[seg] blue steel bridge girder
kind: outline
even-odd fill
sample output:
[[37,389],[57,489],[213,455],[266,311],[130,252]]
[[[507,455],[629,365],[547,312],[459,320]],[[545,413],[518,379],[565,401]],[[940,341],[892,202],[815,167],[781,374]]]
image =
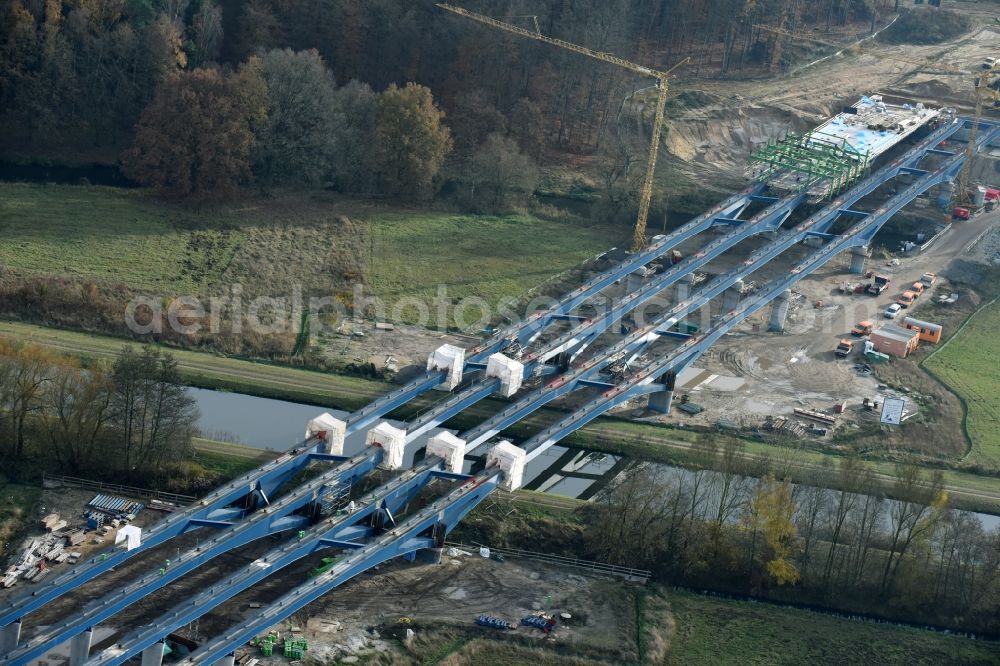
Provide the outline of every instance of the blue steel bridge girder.
[[329,571],[287,593],[271,605],[207,642],[177,666],[214,663],[268,628],[284,620],[302,608],[356,575],[372,567],[399,556],[409,556],[420,550],[443,546],[444,538],[456,524],[496,488],[501,476],[499,470],[489,469],[470,479],[469,482],[423,509],[394,529],[360,548],[349,552]]
[[[958,127],[946,126],[931,135],[897,162],[874,173],[797,227],[796,231],[788,233],[753,253],[741,267],[727,275],[718,277],[699,291],[699,296],[689,300],[670,311],[667,328],[692,311],[703,307],[735,282],[810,235],[827,235],[813,228],[828,226],[844,211],[856,216],[863,214],[848,207],[896,176],[898,166],[918,163],[928,149],[957,131]],[[607,354],[603,359],[593,361],[573,378],[556,379],[546,387],[526,396],[482,424],[462,435],[469,451],[549,402],[578,388],[580,380],[591,379],[608,365],[609,358]],[[746,224],[728,235],[713,242],[671,269],[688,272],[696,269],[691,265],[699,256],[706,257],[712,253],[712,247],[729,242],[733,235],[745,233],[753,228]],[[804,195],[786,199],[760,214],[771,224],[780,216],[776,229],[803,199]],[[630,363],[658,339],[661,328],[658,324],[651,333],[640,338],[624,348]],[[620,314],[613,310],[610,315],[594,324],[604,331]],[[658,281],[672,279],[669,270],[642,289],[661,290]],[[686,360],[688,364],[695,360],[697,353]],[[551,386],[559,386],[556,391],[551,391]]]
[[346,541],[372,536],[372,528],[359,524],[386,507],[393,513],[398,511],[415,496],[433,478],[442,461],[436,458],[427,460],[419,467],[409,470],[376,490],[351,514],[331,517],[309,529],[303,537],[289,540],[209,589],[169,610],[151,623],[122,638],[120,643],[93,656],[86,662],[87,666],[107,666],[121,664],[150,646],[162,640],[166,635],[205,614],[234,596],[258,583],[265,578],[327,546],[327,542]]
[[18,666],[31,663],[56,645],[77,635],[115,615],[139,600],[166,586],[218,556],[272,534],[303,527],[309,523],[307,517],[291,515],[314,500],[316,495],[325,486],[344,483],[352,484],[368,474],[382,461],[382,449],[371,449],[350,459],[342,458],[343,464],[306,483],[300,493],[281,498],[264,511],[258,512],[241,522],[233,523],[195,519],[188,521],[189,526],[214,528],[220,531],[170,560],[170,565],[161,568],[157,565],[148,573],[125,586],[91,602],[61,624],[50,626],[8,654],[0,656],[0,666]]
[[[607,313],[592,319],[562,315],[553,316],[583,320],[583,323],[551,343],[548,350],[539,354],[532,354],[523,358],[525,376],[530,377],[540,369],[546,374],[558,372],[558,368],[542,365],[545,361],[564,351],[575,350],[570,362],[596,337],[637,307],[657,296],[661,291],[675,282],[684,274],[698,269],[729,248],[748,237],[778,226],[793,209],[805,199],[804,195],[795,195],[784,199],[777,199],[775,203],[750,220],[732,220],[742,225],[740,229],[714,241],[698,253],[671,267],[649,284],[622,298]],[[447,399],[436,404],[410,424],[405,438],[408,443],[496,391],[500,385],[499,379],[478,381]]]
[[[635,376],[632,381],[609,391],[585,405],[570,416],[538,433],[524,444],[527,461],[531,461],[554,443],[621,403],[636,396],[661,390],[655,383],[666,372],[676,372],[690,364],[721,337],[749,316],[768,304],[779,294],[826,263],[841,252],[856,246],[867,245],[878,230],[897,212],[921,193],[941,182],[953,177],[961,168],[964,157],[959,154],[933,173],[921,178],[901,191],[842,236],[811,255],[791,271],[787,277],[777,280],[771,288],[727,314],[704,335],[694,338]],[[976,141],[979,148],[1000,138],[1000,127],[993,126]]]
[[191,520],[227,520],[239,518],[246,514],[244,510],[228,508],[231,504],[262,487],[271,488],[277,479],[285,479],[302,469],[310,462],[312,454],[320,453],[323,444],[314,438],[302,443],[295,449],[213,491],[193,505],[171,514],[144,531],[141,545],[129,551],[123,544],[107,552],[99,553],[74,567],[65,573],[46,580],[34,586],[31,591],[0,606],[0,628],[6,627],[55,599],[134,557],[188,531]]
[[749,220],[741,221],[738,228],[706,245],[696,253],[671,266],[639,289],[621,298],[606,312],[569,331],[547,345],[546,350],[525,357],[527,371],[529,362],[543,363],[560,353],[572,351],[569,361],[574,361],[589,344],[628,313],[659,295],[664,290],[685,276],[708,264],[713,259],[732,247],[751,236],[778,228],[797,206],[805,199],[805,195],[792,195],[776,202]]
[[479,379],[463,390],[434,405],[430,409],[411,421],[406,430],[406,444],[410,443],[428,431],[438,426],[467,408],[492,394],[500,388],[501,382],[496,378]]
[[[708,229],[716,217],[737,217],[750,203],[751,197],[763,191],[764,185],[755,183],[683,225],[642,251],[631,256],[617,266],[595,277],[569,294],[563,301],[553,308],[533,315],[515,334],[516,340],[523,345],[533,341],[549,324],[554,316],[571,312],[602,290],[638,269],[661,257],[678,244]],[[504,333],[496,338],[479,346],[471,357],[475,360],[479,360],[501,349],[506,343]]]

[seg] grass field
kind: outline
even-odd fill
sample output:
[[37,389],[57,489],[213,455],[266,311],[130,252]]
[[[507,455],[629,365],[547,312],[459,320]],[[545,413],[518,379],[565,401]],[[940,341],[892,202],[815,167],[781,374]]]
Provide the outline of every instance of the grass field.
[[1000,328],[1000,300],[994,300],[974,315],[957,335],[924,361],[923,366],[954,389],[964,400],[968,410],[966,426],[973,443],[971,459],[996,466],[1000,464],[1000,365],[996,357],[997,332]]
[[997,664],[1000,659],[1000,645],[951,636],[923,630],[858,622],[797,609],[710,597],[683,591],[671,591],[667,593],[676,625],[666,663],[673,665],[791,665],[808,664],[846,666],[875,666],[960,665],[967,666]]
[[206,238],[211,237],[211,250],[195,247],[198,237],[190,227],[201,226],[195,213],[181,209],[165,208],[141,191],[99,187],[45,186],[3,182],[0,186],[0,233],[5,241],[0,244],[0,264],[31,274],[55,274],[85,277],[104,282],[122,282],[141,290],[196,293],[207,283],[218,281],[239,240],[239,232],[199,231]]
[[[407,211],[339,198],[325,193],[277,195],[269,199],[249,194],[240,202],[201,208],[166,202],[144,191],[102,187],[0,183],[0,263],[23,275],[67,275],[107,283],[122,282],[135,289],[164,296],[217,293],[239,282],[247,295],[289,296],[296,285],[307,295],[329,295],[350,289],[361,277],[368,281],[371,294],[385,301],[387,319],[404,296],[426,303],[428,313],[437,314],[438,284],[447,288],[446,325],[452,322],[454,300],[472,296],[484,299],[493,314],[502,298],[517,299],[550,278],[617,243],[622,230],[603,226],[582,226],[572,221],[549,221],[529,216],[473,216],[421,210]],[[415,310],[400,309],[401,318],[413,322]],[[479,319],[478,308],[472,308],[465,319]]]
[[[519,298],[553,275],[573,267],[616,244],[621,231],[599,226],[576,226],[567,222],[552,222],[528,216],[486,216],[427,214],[379,214],[371,219],[371,244],[367,272],[373,293],[385,301],[390,310],[405,297],[414,298],[425,303],[434,303],[438,297],[438,285],[444,285],[448,301],[469,297],[482,298],[494,313],[501,298]],[[481,315],[479,308],[470,307],[465,317],[467,324]],[[412,320],[415,310],[400,309],[405,318]]]
[[220,478],[227,480],[244,474],[275,458],[279,454],[272,451],[196,437],[191,441],[194,452],[193,462],[197,463],[210,473],[218,474]]

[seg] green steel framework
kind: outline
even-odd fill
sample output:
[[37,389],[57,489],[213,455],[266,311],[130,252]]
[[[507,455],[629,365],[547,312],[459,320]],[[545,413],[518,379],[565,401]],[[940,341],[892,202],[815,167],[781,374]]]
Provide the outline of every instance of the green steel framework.
[[791,172],[797,176],[796,190],[802,192],[808,191],[815,185],[822,184],[821,197],[829,197],[845,189],[852,183],[867,172],[870,159],[869,152],[862,153],[856,149],[845,139],[832,137],[814,130],[801,135],[789,132],[777,140],[769,140],[768,144],[754,152],[748,157],[748,168],[754,175],[755,181],[766,182],[781,171]]

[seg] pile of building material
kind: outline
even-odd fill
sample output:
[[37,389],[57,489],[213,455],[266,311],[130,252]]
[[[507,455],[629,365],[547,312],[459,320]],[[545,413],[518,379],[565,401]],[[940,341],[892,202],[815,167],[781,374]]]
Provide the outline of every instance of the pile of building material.
[[801,416],[808,418],[830,425],[834,425],[836,422],[836,416],[817,410],[802,408],[794,408],[794,413]]
[[803,436],[806,432],[805,427],[800,423],[786,417],[780,416],[774,417],[768,416],[765,422],[765,427],[772,432],[778,433],[789,434],[795,436]]
[[[31,582],[39,582],[48,574],[49,570],[47,563],[53,564],[67,562],[75,564],[81,556],[80,552],[68,550],[67,545],[71,548],[74,544],[67,538],[67,534],[60,533],[51,533],[32,539],[19,558],[17,562],[6,570],[0,583],[0,587],[7,588],[13,587],[19,579]],[[52,522],[51,515],[43,519],[43,523]],[[57,514],[53,524],[59,523]]]
[[115,496],[98,494],[87,505],[91,510],[99,512],[116,519],[129,521],[134,520],[135,516],[143,509],[145,505],[139,502]]

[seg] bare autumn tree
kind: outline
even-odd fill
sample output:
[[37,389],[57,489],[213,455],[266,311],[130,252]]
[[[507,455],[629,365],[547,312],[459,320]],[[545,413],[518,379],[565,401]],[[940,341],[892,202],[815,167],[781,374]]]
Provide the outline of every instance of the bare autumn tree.
[[194,65],[201,66],[218,59],[223,41],[224,36],[222,18],[222,9],[211,0],[203,0],[192,20],[190,55],[191,61]]
[[469,162],[469,178],[472,182],[474,190],[485,191],[488,206],[492,208],[504,208],[510,204],[515,194],[530,195],[538,183],[538,169],[530,157],[521,152],[516,141],[493,133],[476,152]]
[[663,483],[664,468],[641,464],[633,466],[601,492],[595,505],[596,511],[593,528],[598,553],[608,561],[631,566],[650,566],[663,546],[663,531],[667,523],[665,509],[667,496]]
[[412,199],[425,199],[433,194],[435,180],[452,146],[451,132],[443,123],[444,114],[435,104],[429,88],[409,82],[405,87],[400,88],[393,84],[379,96],[376,126],[376,133],[379,145],[379,170],[382,187],[386,193]]
[[21,343],[10,343],[0,339],[0,364],[5,366],[0,387],[0,406],[6,414],[9,422],[8,429],[11,445],[8,453],[15,460],[22,458],[26,453],[31,418],[43,411],[45,386],[51,381],[51,369],[60,360],[40,346]]
[[164,193],[179,197],[216,198],[231,195],[239,185],[250,177],[250,152],[253,140],[249,119],[249,113],[231,80],[216,70],[197,69],[172,76],[160,86],[152,102],[142,113],[132,147],[124,156],[123,165],[127,175],[144,184],[155,187]]
[[923,478],[919,469],[912,465],[902,465],[897,468],[894,489],[895,500],[890,511],[891,525],[890,543],[881,578],[880,589],[884,596],[890,594],[899,569],[911,546],[916,542],[927,537],[942,519],[947,508],[948,498],[943,488],[943,475],[936,470],[929,481]]
[[82,370],[76,363],[63,363],[53,369],[51,379],[45,395],[45,411],[44,426],[51,452],[62,466],[76,473],[96,466],[101,453],[101,445],[111,414],[111,406],[114,390],[113,382],[99,369]]
[[112,375],[115,391],[111,414],[118,441],[115,456],[123,473],[158,470],[163,464],[177,459],[187,452],[198,415],[194,402],[181,384],[176,362],[172,356],[148,347],[137,353],[131,346],[125,346],[115,362]]

